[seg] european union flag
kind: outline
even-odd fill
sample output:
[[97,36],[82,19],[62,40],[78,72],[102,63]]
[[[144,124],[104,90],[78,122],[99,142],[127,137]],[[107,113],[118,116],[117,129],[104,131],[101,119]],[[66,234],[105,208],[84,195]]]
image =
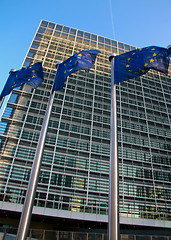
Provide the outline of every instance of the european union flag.
[[116,56],[114,62],[114,84],[136,77],[140,76],[146,73],[151,69],[153,69],[162,72],[166,74],[168,73],[169,59],[169,55],[170,53],[168,49],[154,46],[150,46],[141,49],[137,49],[120,55]]
[[0,101],[2,98],[2,97],[7,95],[15,88],[19,87],[25,83],[35,88],[41,83],[43,82],[43,72],[42,63],[38,62],[34,64],[27,67],[14,72],[11,72],[9,77],[8,78],[3,90],[0,96]]
[[53,87],[52,90],[52,92],[56,90],[60,90],[63,89],[65,80],[66,80],[67,76],[79,70],[85,70],[87,73],[94,64],[96,59],[97,54],[101,52],[98,50],[85,50],[75,54],[71,57],[65,61],[60,64],[59,65],[56,74]]

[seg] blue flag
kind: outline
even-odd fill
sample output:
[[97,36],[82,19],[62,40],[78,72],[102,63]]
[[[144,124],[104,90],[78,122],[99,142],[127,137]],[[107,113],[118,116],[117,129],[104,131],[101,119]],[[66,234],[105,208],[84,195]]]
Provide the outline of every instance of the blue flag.
[[42,63],[38,62],[34,64],[27,67],[14,72],[11,72],[9,77],[8,78],[3,90],[0,96],[0,101],[2,98],[2,97],[7,95],[15,88],[19,87],[25,83],[26,83],[35,88],[41,83],[43,82],[43,72]]
[[120,55],[116,56],[114,62],[114,84],[136,77],[140,76],[146,73],[151,69],[153,69],[162,72],[166,74],[168,73],[169,59],[169,53],[170,53],[168,49],[154,46],[149,46],[151,47],[146,47],[141,49],[137,49]]
[[65,80],[66,80],[67,76],[79,70],[85,70],[87,73],[94,64],[96,59],[97,54],[101,52],[98,50],[86,50],[75,54],[71,57],[65,61],[60,64],[59,65],[56,74],[53,87],[52,90],[52,92],[56,90],[59,90],[63,89]]

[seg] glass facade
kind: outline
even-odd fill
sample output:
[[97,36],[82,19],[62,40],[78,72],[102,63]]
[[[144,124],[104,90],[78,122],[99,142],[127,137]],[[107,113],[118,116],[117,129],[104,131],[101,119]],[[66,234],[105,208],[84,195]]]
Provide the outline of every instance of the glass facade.
[[[48,209],[57,209],[71,212],[101,215],[108,216],[108,210],[110,141],[110,94],[111,68],[108,57],[111,52],[118,54],[135,49],[135,47],[103,37],[61,25],[45,21],[41,21],[37,31],[23,63],[24,67],[39,61],[43,63],[44,75],[44,81],[36,90],[26,84],[22,87],[13,90],[9,98],[0,123],[0,201],[7,203],[23,204],[36,148],[42,124],[56,72],[56,62],[65,60],[78,51],[90,49],[98,49],[102,52],[98,56],[95,64],[88,75],[82,70],[71,75],[66,82],[64,89],[55,93],[55,98],[50,119],[35,202],[35,207],[42,207]],[[119,149],[120,207],[120,217],[160,220],[171,221],[171,177],[170,173],[171,155],[171,78],[155,71],[151,71],[142,77],[123,82],[117,85],[118,138]]]

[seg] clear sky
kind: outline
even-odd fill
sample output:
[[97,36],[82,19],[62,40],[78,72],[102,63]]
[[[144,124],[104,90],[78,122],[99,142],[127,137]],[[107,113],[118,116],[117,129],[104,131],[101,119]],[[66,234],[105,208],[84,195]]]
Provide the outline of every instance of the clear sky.
[[[153,45],[164,47],[167,47],[171,42],[171,0],[84,0],[31,0],[27,1],[15,0],[0,0],[0,30],[1,34],[0,39],[0,91],[1,91],[9,75],[9,71],[13,68],[19,70],[21,66],[41,19],[64,25],[117,40],[137,47],[143,47]],[[1,116],[2,110],[1,108],[0,115]]]

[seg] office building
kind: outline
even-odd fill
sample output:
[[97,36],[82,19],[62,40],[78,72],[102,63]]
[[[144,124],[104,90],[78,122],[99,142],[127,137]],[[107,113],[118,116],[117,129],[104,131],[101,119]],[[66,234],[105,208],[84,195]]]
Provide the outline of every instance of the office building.
[[[56,92],[50,119],[35,202],[33,212],[32,227],[37,228],[36,222],[42,223],[46,223],[46,229],[73,231],[84,231],[92,229],[98,232],[106,232],[108,219],[109,168],[110,152],[110,102],[111,80],[111,67],[108,56],[112,53],[120,54],[134,49],[136,47],[100,36],[69,27],[42,20],[38,28],[22,65],[24,67],[37,62],[42,62],[44,71],[44,81],[36,90],[26,84],[22,88],[14,89],[10,95],[0,123],[1,146],[0,151],[0,192],[1,226],[6,225],[17,226],[24,201],[32,165],[42,124],[56,72],[56,62],[65,60],[74,54],[82,50],[99,49],[101,53],[97,57],[94,67],[90,69],[89,75],[82,70],[70,75],[66,82],[63,90]],[[128,234],[153,234],[169,236],[171,231],[171,178],[170,174],[171,158],[171,78],[155,71],[151,71],[141,77],[123,82],[117,85],[118,140],[119,164],[119,198],[121,233]]]

